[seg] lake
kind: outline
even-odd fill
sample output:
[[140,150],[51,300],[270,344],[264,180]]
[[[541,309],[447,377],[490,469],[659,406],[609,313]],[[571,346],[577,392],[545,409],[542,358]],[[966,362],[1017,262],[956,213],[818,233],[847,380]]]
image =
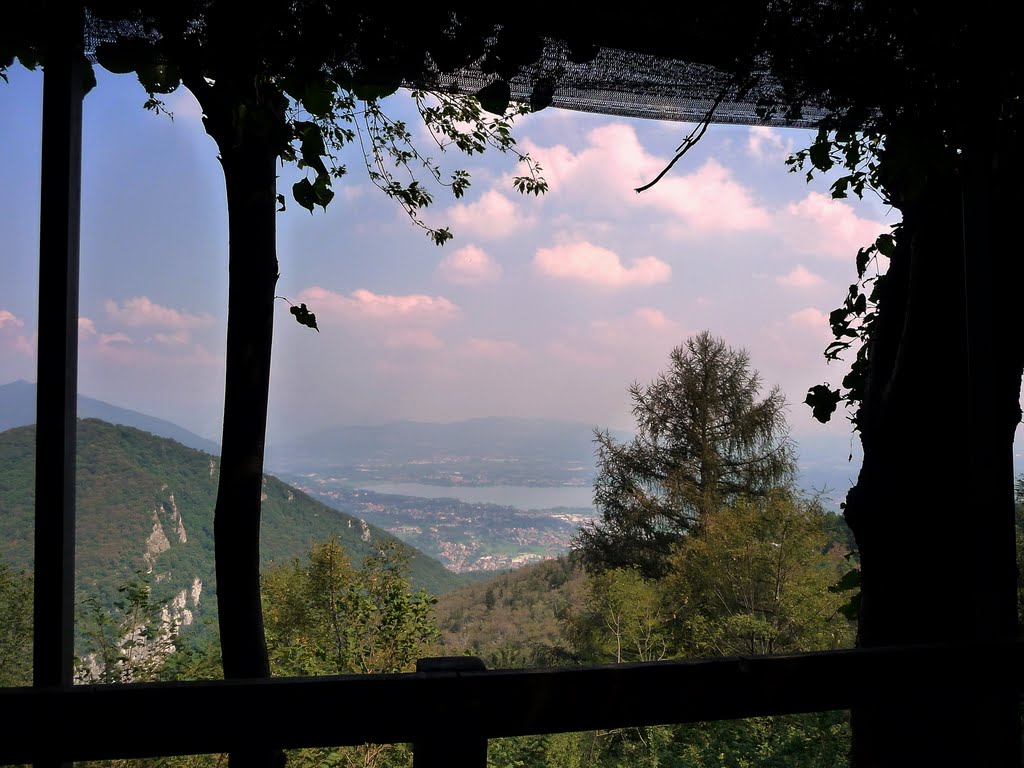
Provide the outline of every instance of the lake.
[[359,482],[356,487],[381,493],[428,498],[454,498],[467,503],[489,503],[512,506],[521,509],[545,509],[557,507],[592,508],[592,488],[588,486],[576,487],[567,486],[547,487],[497,485],[493,486],[443,486],[409,482],[381,482]]

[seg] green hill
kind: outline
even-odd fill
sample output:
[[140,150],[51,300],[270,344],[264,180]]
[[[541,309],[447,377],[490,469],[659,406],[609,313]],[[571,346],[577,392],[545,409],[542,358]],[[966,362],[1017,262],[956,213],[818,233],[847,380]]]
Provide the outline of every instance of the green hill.
[[[152,582],[154,600],[170,600],[171,609],[187,623],[214,615],[215,603],[213,516],[218,480],[218,459],[212,455],[130,427],[89,419],[78,421],[76,567],[78,600],[94,596],[107,606],[117,598],[117,587],[141,572]],[[313,542],[336,536],[358,564],[381,541],[398,541],[390,534],[322,504],[269,475],[264,482],[261,546],[263,566],[304,556]],[[0,558],[16,566],[33,564],[35,427],[26,425],[0,433]],[[412,584],[439,595],[465,582],[432,559],[412,549]]]

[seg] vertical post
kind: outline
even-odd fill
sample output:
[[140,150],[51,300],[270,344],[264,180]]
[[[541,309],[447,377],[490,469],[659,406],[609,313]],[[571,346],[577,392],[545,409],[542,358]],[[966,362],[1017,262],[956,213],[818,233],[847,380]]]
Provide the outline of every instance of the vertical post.
[[51,39],[45,50],[41,174],[35,510],[33,685],[37,687],[69,687],[73,681],[73,621],[75,522],[75,470],[80,199],[83,78],[83,20],[81,3],[52,4],[49,18]]
[[[413,764],[414,768],[487,768],[487,739],[473,734],[460,733],[457,724],[453,724],[452,730],[446,733],[440,733],[430,740],[415,743],[413,749],[414,753]],[[460,672],[486,670],[483,661],[478,657],[459,656],[418,659],[416,671],[430,676],[457,677]]]

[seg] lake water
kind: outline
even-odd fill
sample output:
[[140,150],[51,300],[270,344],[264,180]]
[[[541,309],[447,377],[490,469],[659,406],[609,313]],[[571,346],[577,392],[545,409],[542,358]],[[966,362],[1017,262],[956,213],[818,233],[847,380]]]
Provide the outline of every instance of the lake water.
[[443,486],[406,482],[382,482],[359,483],[358,487],[377,492],[427,498],[454,498],[467,503],[489,503],[512,506],[521,509],[544,509],[558,507],[592,508],[592,487],[539,487],[499,485],[493,486]]

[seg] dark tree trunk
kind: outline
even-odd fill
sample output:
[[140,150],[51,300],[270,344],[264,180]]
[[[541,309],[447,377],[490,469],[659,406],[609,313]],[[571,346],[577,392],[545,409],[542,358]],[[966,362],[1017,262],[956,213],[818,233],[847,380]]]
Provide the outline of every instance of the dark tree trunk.
[[[966,145],[948,172],[931,166],[927,179],[894,176],[887,188],[905,219],[879,301],[878,327],[871,343],[868,381],[858,416],[865,457],[857,484],[848,497],[846,516],[857,538],[862,564],[862,601],[858,643],[866,648],[891,644],[1011,640],[1017,633],[1012,448],[1018,422],[1022,359],[1020,300],[1021,260],[1007,235],[1019,215],[1020,196],[1013,186],[1014,170],[991,144]],[[1016,692],[997,688],[1007,680],[994,680],[992,692],[974,701],[960,696],[916,696],[914,691],[880,691],[876,705],[853,712],[853,759],[856,766],[960,765],[1015,766],[1020,764],[1019,711]],[[882,162],[893,166],[926,141],[943,142],[933,127],[918,125],[891,134]],[[992,136],[979,126],[978,136]]]
[[[204,107],[206,131],[217,141],[225,177],[229,226],[229,284],[223,428],[219,480],[214,523],[216,582],[221,646],[225,679],[270,677],[260,593],[260,529],[265,445],[274,315],[274,299],[278,273],[276,250],[276,166],[280,151],[280,138],[286,128],[283,97],[271,89],[269,94],[239,92],[225,79],[212,88],[197,78],[186,82]],[[253,749],[229,755],[232,768],[281,766],[284,762],[283,752],[260,745],[256,728]]]

